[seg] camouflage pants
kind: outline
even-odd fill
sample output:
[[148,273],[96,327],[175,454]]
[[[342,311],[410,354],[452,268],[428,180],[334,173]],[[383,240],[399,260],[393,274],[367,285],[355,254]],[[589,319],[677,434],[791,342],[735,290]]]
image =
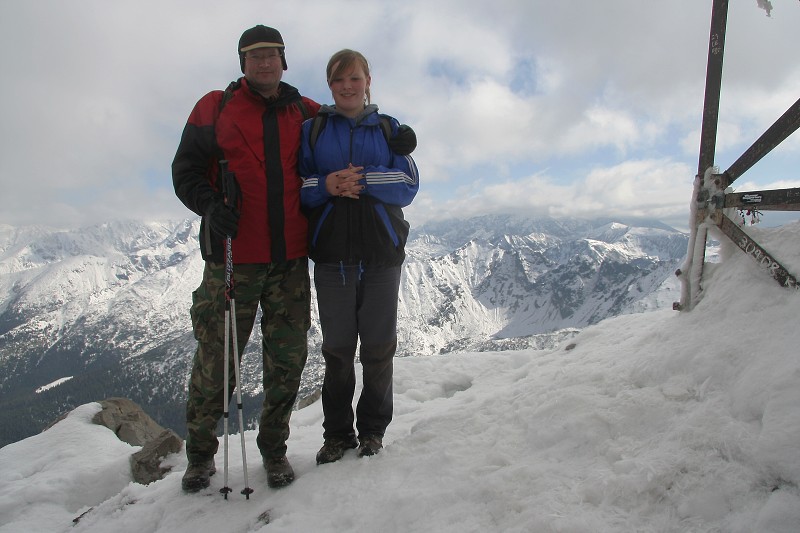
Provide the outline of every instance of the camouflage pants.
[[[285,454],[289,430],[289,420],[298,391],[302,372],[308,356],[307,335],[310,324],[310,286],[307,257],[281,263],[235,265],[233,274],[238,352],[240,360],[253,327],[259,304],[262,310],[261,318],[264,401],[260,419],[257,443],[263,458],[279,457]],[[197,345],[190,378],[186,413],[187,427],[186,451],[189,462],[198,462],[213,456],[219,447],[216,429],[224,410],[224,364],[225,296],[224,265],[207,262],[201,284],[193,294],[191,316]],[[229,356],[230,392],[235,390],[235,376],[231,349]],[[236,408],[235,400],[228,407],[232,413]]]

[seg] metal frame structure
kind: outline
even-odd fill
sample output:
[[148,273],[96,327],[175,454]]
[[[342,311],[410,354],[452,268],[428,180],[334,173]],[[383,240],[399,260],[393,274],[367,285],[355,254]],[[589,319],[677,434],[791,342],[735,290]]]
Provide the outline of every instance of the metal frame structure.
[[742,250],[759,263],[780,285],[793,289],[798,289],[797,279],[770,254],[743,231],[724,211],[730,208],[785,211],[800,211],[800,188],[757,191],[735,193],[728,189],[732,183],[800,127],[800,98],[795,102],[777,121],[724,172],[719,173],[714,163],[728,6],[728,0],[713,0],[698,170],[694,184],[690,236],[686,262],[676,273],[682,283],[681,301],[673,304],[675,310],[691,310],[697,302],[702,291],[702,278],[709,227],[716,226]]

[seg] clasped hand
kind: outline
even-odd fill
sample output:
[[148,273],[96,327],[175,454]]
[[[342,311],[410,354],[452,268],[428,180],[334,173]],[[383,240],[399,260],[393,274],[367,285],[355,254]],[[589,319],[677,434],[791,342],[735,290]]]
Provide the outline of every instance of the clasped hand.
[[344,197],[358,199],[360,192],[364,189],[364,185],[360,184],[358,181],[364,177],[362,173],[363,167],[354,167],[351,163],[347,168],[328,174],[326,180],[326,190],[332,196]]

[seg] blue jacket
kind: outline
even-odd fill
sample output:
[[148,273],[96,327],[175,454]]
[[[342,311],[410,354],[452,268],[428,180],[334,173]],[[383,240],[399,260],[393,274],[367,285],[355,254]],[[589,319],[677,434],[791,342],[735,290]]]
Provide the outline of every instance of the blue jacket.
[[[314,262],[350,265],[395,266],[402,264],[405,257],[404,249],[410,227],[403,215],[402,208],[409,205],[417,193],[419,185],[417,168],[411,156],[400,156],[391,152],[381,129],[377,106],[369,105],[355,120],[339,114],[333,106],[322,106],[318,114],[328,114],[327,123],[320,131],[313,150],[309,141],[313,118],[303,123],[299,169],[303,182],[301,193],[301,203],[309,217],[309,255]],[[348,167],[349,163],[364,167],[361,184],[365,186],[358,200],[330,195],[326,189],[326,178],[328,174]],[[390,117],[393,135],[397,133],[398,121]]]

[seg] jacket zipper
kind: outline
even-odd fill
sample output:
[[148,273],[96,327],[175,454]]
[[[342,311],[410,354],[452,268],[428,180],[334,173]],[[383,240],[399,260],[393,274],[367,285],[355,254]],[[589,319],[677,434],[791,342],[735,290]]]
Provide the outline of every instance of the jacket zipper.
[[[345,199],[343,203],[346,207],[347,211],[346,222],[347,233],[346,238],[346,256],[348,264],[352,264],[354,260],[352,246],[352,238],[353,234],[352,227],[353,219],[352,214],[351,203]],[[352,165],[353,154],[354,127],[350,126],[349,146],[348,163]]]

